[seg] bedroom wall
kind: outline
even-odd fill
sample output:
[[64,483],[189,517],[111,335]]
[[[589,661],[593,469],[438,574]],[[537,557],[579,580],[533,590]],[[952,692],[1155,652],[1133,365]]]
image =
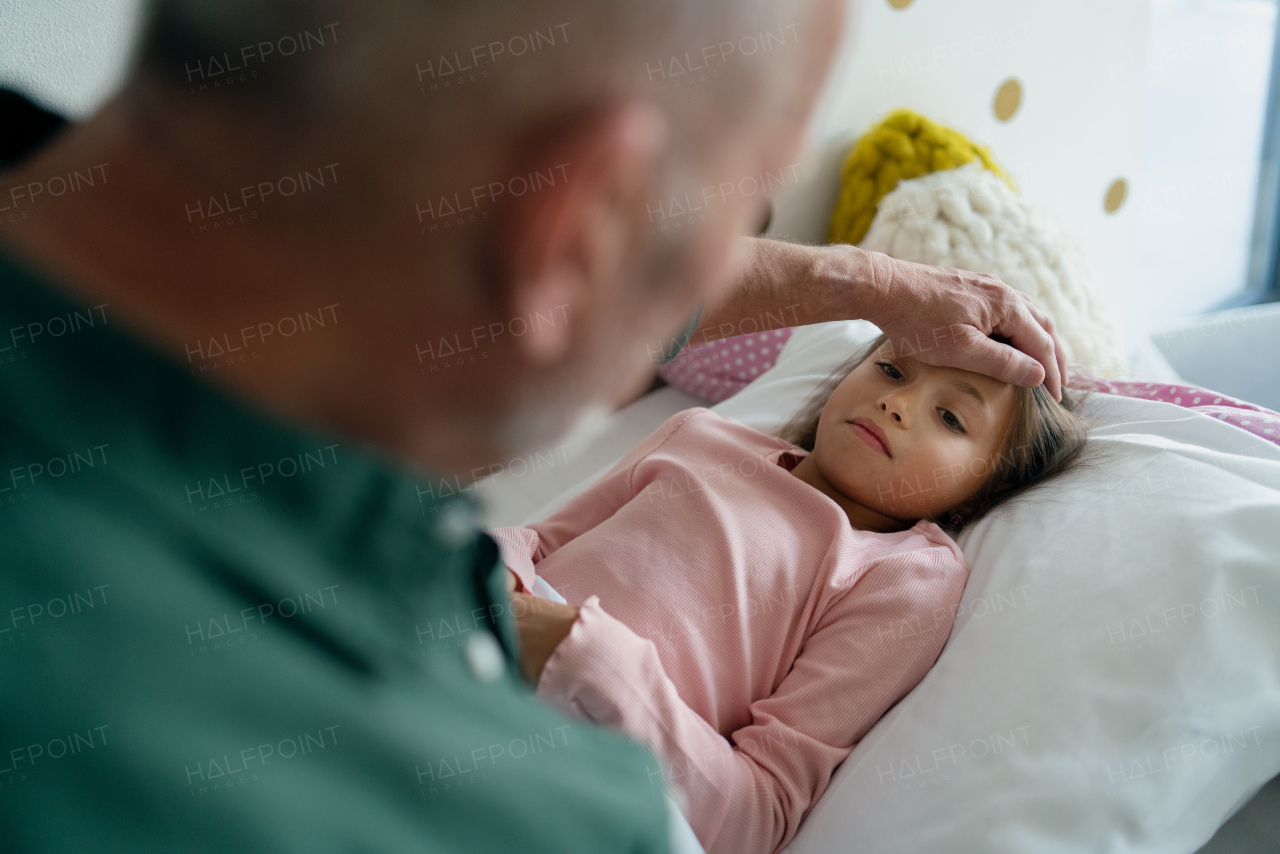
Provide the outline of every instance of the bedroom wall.
[[[809,174],[780,201],[771,233],[821,240],[836,191],[841,155],[853,139],[892,108],[909,107],[985,143],[1013,175],[1025,201],[1047,208],[1079,243],[1125,329],[1143,332],[1210,309],[1244,286],[1253,211],[1253,199],[1275,15],[1275,0],[1083,0],[1070,4],[1033,4],[1012,0],[868,0],[851,26],[844,54],[813,129]],[[1008,86],[1021,94],[1016,111],[997,116],[997,94]]]
[[[1146,60],[1149,4],[1138,0],[1084,0],[1071,4],[1029,4],[1015,0],[967,0],[963,3],[928,0],[868,0],[851,26],[845,52],[813,128],[812,143],[822,156],[812,192],[779,209],[779,228],[806,239],[820,239],[835,195],[839,157],[850,141],[894,107],[910,107],[987,145],[1013,177],[1024,199],[1051,208],[1066,232],[1078,239],[1106,293],[1122,291],[1122,257],[1135,242],[1132,197],[1109,213],[1104,202],[1113,185],[1132,188],[1142,160],[1140,148],[1145,91],[1125,77],[1125,69],[1141,66]],[[1117,310],[1128,308],[1118,299]]]

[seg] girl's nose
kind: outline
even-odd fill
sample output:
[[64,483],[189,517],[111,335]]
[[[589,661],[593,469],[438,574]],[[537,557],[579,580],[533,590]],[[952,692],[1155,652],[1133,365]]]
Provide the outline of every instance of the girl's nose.
[[903,421],[902,412],[905,411],[903,406],[893,398],[880,400],[880,408],[883,411],[897,422],[901,423]]

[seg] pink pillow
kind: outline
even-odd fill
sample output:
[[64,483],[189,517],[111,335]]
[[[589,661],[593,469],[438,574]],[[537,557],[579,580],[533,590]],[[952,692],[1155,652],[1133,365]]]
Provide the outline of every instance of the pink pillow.
[[1096,391],[1130,397],[1160,400],[1216,417],[1280,446],[1280,414],[1247,402],[1194,386],[1141,382],[1109,380],[1085,376],[1073,376],[1068,387]]
[[717,403],[729,398],[775,364],[778,354],[791,335],[792,329],[786,328],[724,339],[685,347],[675,358],[658,369],[658,374],[669,384],[692,395]]

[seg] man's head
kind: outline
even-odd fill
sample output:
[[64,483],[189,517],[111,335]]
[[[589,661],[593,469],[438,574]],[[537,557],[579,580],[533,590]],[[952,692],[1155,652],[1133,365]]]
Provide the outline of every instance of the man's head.
[[[718,298],[729,281],[731,240],[759,220],[765,196],[739,191],[790,165],[842,30],[844,0],[557,0],[549,3],[296,0],[287,4],[158,0],[134,77],[112,109],[169,195],[193,200],[173,219],[171,270],[182,270],[184,296],[154,291],[172,304],[154,315],[214,333],[319,297],[341,306],[337,337],[293,344],[278,357],[297,380],[266,383],[267,366],[221,378],[278,409],[356,433],[439,469],[465,471],[555,441],[590,402],[614,402],[643,385],[653,361],[703,300]],[[191,309],[220,282],[220,300],[196,320]],[[235,203],[253,214],[212,228]]]

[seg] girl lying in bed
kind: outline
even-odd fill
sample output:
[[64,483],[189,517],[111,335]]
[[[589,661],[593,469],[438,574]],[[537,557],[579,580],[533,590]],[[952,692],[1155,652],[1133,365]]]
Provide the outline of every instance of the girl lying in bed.
[[621,460],[605,477],[545,521],[529,526],[493,529],[517,591],[531,591],[539,575],[570,602],[567,632],[533,673],[539,695],[567,714],[621,730],[650,748],[663,764],[651,777],[679,787],[691,827],[709,853],[774,852],[787,844],[839,765],[876,721],[923,678],[945,645],[968,575],[962,552],[942,528],[964,525],[1023,488],[1063,471],[1080,454],[1087,430],[1066,392],[1060,405],[1042,387],[1027,390],[959,369],[934,367],[894,353],[883,336],[841,367],[776,439],[701,407],[677,413]]

